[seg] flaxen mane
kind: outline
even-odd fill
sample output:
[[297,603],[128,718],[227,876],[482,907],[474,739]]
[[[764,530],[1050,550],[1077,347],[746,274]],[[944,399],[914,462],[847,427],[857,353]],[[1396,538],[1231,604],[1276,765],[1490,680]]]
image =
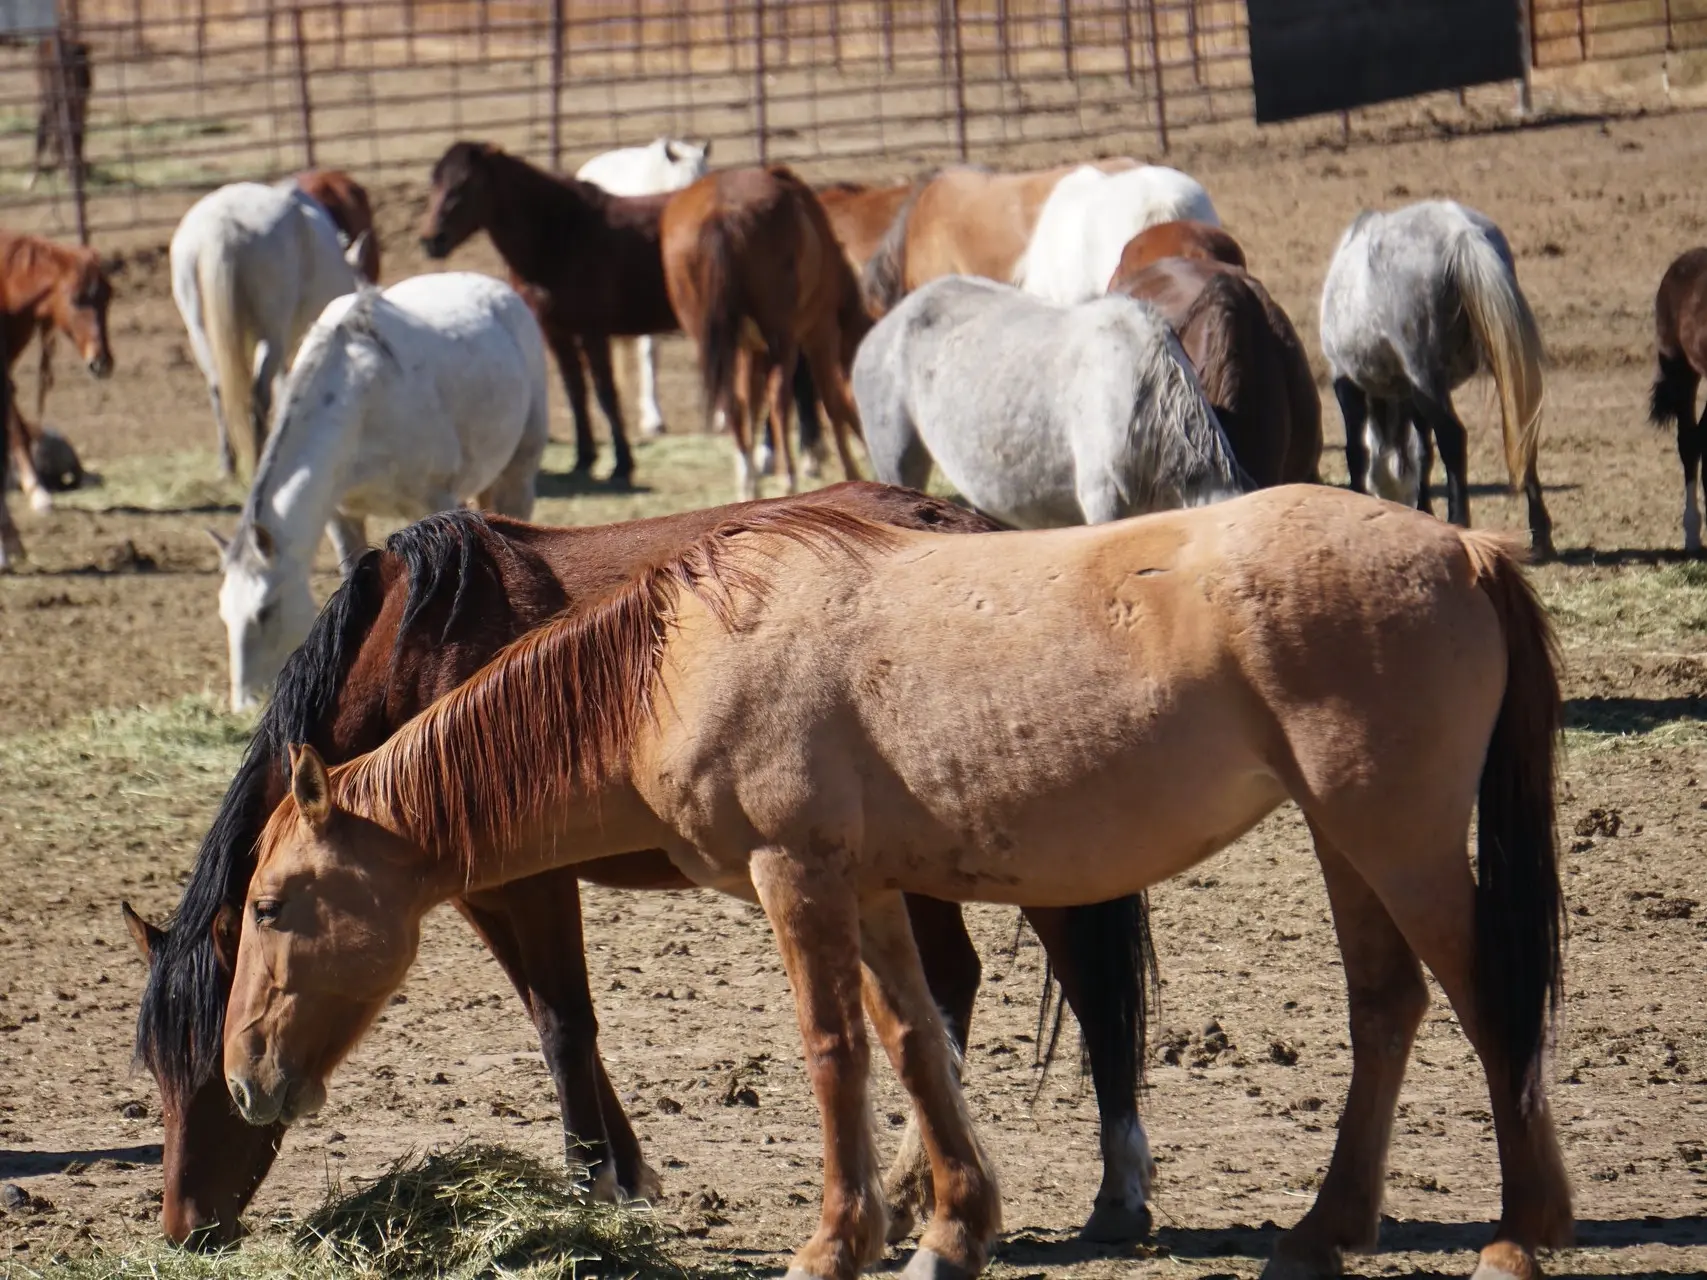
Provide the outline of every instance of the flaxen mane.
[[[680,593],[691,591],[727,623],[738,595],[764,594],[763,571],[731,560],[736,534],[767,534],[810,546],[828,557],[850,558],[894,544],[897,531],[829,507],[797,507],[755,511],[710,530],[673,558],[643,570],[615,591],[518,640],[492,659],[478,675],[443,697],[394,735],[381,749],[334,772],[339,803],[362,814],[387,817],[417,844],[467,858],[478,845],[505,847],[519,840],[531,819],[576,791],[593,792],[625,765],[639,730],[653,717],[653,688]],[[527,778],[526,801],[518,795],[517,777]],[[290,820],[288,804],[274,821]]]

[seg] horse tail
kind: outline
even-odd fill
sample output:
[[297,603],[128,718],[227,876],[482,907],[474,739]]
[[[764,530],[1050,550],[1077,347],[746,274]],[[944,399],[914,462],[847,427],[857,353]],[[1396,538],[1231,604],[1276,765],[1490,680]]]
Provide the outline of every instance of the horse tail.
[[1535,317],[1518,284],[1508,258],[1482,228],[1466,224],[1453,238],[1448,252],[1447,271],[1460,296],[1480,350],[1493,375],[1500,401],[1505,449],[1510,483],[1516,488],[1533,469],[1538,451],[1542,397],[1542,342]]
[[1474,983],[1483,1034],[1500,1045],[1525,1106],[1539,1099],[1545,1046],[1562,995],[1564,925],[1555,822],[1555,767],[1562,720],[1557,647],[1546,613],[1509,544],[1496,535],[1460,530],[1476,582],[1494,605],[1504,635],[1508,659],[1505,692],[1488,746],[1479,787]]
[[1232,444],[1177,336],[1162,315],[1148,303],[1120,295],[1120,302],[1131,311],[1136,370],[1128,429],[1134,444],[1138,510],[1206,505],[1256,488],[1236,457]]
[[211,360],[225,431],[235,456],[239,474],[254,475],[261,439],[252,426],[253,356],[236,254],[204,248],[196,256],[194,290],[199,306],[203,342]]
[[1680,430],[1693,426],[1695,421],[1695,399],[1699,378],[1686,356],[1668,354],[1662,351],[1658,356],[1658,372],[1650,394],[1649,420],[1656,426],[1675,424]]
[[745,313],[729,230],[715,213],[704,222],[699,231],[699,267],[697,287],[702,306],[700,329],[696,336],[701,354],[701,368],[704,392],[709,410],[729,412],[734,406],[737,357],[741,342],[741,328]]
[[863,269],[860,284],[865,308],[870,315],[881,316],[894,307],[906,293],[906,258],[911,215],[919,199],[935,177],[934,173],[918,180],[899,207],[882,239]]
[[[1111,1116],[1129,1109],[1145,1082],[1148,1026],[1159,989],[1159,967],[1153,944],[1148,895],[1143,893],[1070,909],[1065,919],[1070,961],[1081,978],[1079,1019],[1084,1053],[1106,1067],[1096,1075],[1099,1110]],[[1039,1009],[1036,1054],[1045,1076],[1055,1058],[1065,1013],[1055,972],[1046,964],[1045,983]]]

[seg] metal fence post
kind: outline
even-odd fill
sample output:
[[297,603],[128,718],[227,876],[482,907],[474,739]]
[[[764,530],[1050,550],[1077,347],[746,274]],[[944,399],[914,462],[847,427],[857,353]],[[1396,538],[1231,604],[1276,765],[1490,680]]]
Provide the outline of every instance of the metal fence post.
[[946,0],[949,20],[952,24],[952,40],[956,119],[956,135],[959,158],[964,162],[968,156],[966,90],[964,64],[964,42],[961,17],[960,0]]
[[56,25],[51,38],[53,55],[58,81],[56,97],[58,109],[61,159],[70,180],[73,205],[79,242],[86,247],[89,243],[85,178],[82,150],[74,136],[70,96],[75,86],[67,43],[61,27]]
[[309,83],[308,52],[301,5],[296,3],[292,8],[292,24],[295,49],[300,122],[307,169],[317,168]]
[[[1071,0],[1060,0],[1060,30],[1065,71],[1068,77],[1072,78],[1075,73],[1075,60],[1072,21]],[[1152,28],[1156,20],[1154,9],[1154,0],[1150,0]]]
[[1158,141],[1164,155],[1170,148],[1165,99],[1164,72],[1160,48],[1159,20],[1156,11],[1154,0],[1148,0],[1148,34],[1154,79]]
[[550,168],[554,171],[560,170],[561,136],[560,104],[564,73],[565,17],[566,0],[552,0],[550,52],[550,78],[549,93],[550,115],[548,127]]
[[755,123],[759,163],[768,163],[768,106],[767,102],[765,38],[766,32],[766,0],[754,0],[754,89]]
[[[1013,80],[1013,73],[1008,0],[996,0],[995,12],[996,34],[999,50],[999,72],[1002,79]],[[1127,4],[1122,8],[1130,22],[1130,8]]]
[[1532,71],[1535,63],[1536,35],[1534,12],[1534,0],[1516,0],[1520,27],[1519,35],[1522,54],[1522,75],[1519,86],[1518,99],[1519,114],[1529,116],[1533,110],[1532,83]]

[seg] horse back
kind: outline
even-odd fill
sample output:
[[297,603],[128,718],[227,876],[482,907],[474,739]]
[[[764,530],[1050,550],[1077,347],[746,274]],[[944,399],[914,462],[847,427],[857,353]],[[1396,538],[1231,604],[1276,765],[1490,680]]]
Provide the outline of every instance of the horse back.
[[1147,267],[1170,258],[1198,261],[1215,261],[1247,270],[1246,256],[1238,242],[1222,228],[1194,220],[1182,219],[1159,224],[1141,231],[1127,242],[1108,286],[1108,292],[1126,291],[1126,283]]
[[912,211],[906,254],[906,287],[909,291],[928,281],[950,274],[976,275],[1004,282],[1010,279],[1029,242],[1043,205],[1060,180],[1081,166],[1069,165],[1047,170],[1014,174],[999,174],[971,168],[945,169],[921,192]]

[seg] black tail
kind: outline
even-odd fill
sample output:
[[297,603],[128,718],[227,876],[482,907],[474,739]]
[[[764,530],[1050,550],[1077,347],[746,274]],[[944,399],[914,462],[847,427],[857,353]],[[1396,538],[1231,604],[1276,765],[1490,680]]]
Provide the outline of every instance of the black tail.
[[796,361],[792,384],[798,419],[798,440],[802,454],[809,453],[817,448],[822,438],[822,422],[818,410],[818,395],[807,361],[803,358]]
[[1477,1003],[1488,1036],[1499,1044],[1525,1106],[1539,1097],[1546,1043],[1562,995],[1564,925],[1555,822],[1555,763],[1562,722],[1557,649],[1545,611],[1510,551],[1499,540],[1462,531],[1477,580],[1497,609],[1508,652],[1507,686],[1489,743],[1479,789],[1475,980]]
[[1680,430],[1695,425],[1695,399],[1699,378],[1687,358],[1681,355],[1669,356],[1662,353],[1658,359],[1658,373],[1650,394],[1650,421],[1656,426],[1673,425]]
[[936,175],[934,171],[916,182],[895,215],[883,238],[863,269],[861,280],[863,300],[870,314],[880,317],[895,306],[906,293],[906,247],[910,217],[919,197]]
[[726,411],[732,422],[735,399],[734,383],[744,309],[728,231],[715,217],[706,221],[700,231],[701,262],[698,286],[703,307],[701,329],[698,335],[704,391],[709,409]]
[[[1145,1079],[1148,1028],[1152,999],[1159,984],[1159,970],[1151,933],[1148,894],[1138,894],[1072,909],[1067,915],[1068,959],[1076,971],[1071,980],[1074,1008],[1081,1027],[1081,1070],[1091,1070],[1101,1115],[1130,1114]],[[1039,1010],[1037,1035],[1038,1059],[1046,1074],[1056,1055],[1067,1002],[1056,985],[1057,974],[1049,967]]]

